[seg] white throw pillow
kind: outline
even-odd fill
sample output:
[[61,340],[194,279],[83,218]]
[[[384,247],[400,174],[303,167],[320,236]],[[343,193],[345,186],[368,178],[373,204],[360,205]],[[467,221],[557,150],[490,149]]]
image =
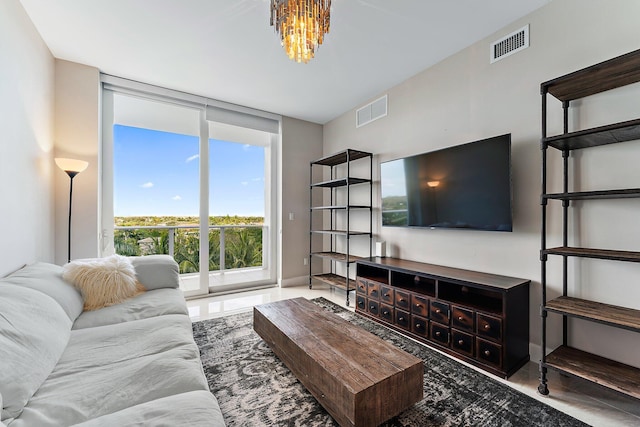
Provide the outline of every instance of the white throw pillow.
[[85,310],[94,310],[120,303],[146,290],[137,280],[135,270],[129,258],[118,255],[112,255],[106,258],[86,259],[75,260],[63,266],[63,278],[69,282],[81,292],[83,297]]

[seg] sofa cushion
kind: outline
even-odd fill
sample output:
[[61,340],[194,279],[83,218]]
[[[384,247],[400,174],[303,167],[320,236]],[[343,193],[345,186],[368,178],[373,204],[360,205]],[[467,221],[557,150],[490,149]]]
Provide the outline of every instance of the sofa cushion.
[[71,425],[116,412],[129,407],[176,394],[198,390],[209,390],[202,368],[198,349],[194,342],[189,317],[182,315],[167,315],[110,325],[71,331],[69,343],[55,369],[31,399],[19,418],[15,419],[9,427]]
[[63,267],[63,278],[72,284],[81,291],[85,310],[94,310],[120,303],[144,291],[144,289],[137,279],[135,270],[131,262],[128,258],[116,254],[103,258],[95,258],[74,260]]
[[35,289],[0,282],[0,393],[3,397],[2,420],[16,417],[20,414],[27,402],[43,383],[53,370],[64,351],[70,336],[71,320],[61,306],[51,297]]
[[35,289],[48,295],[54,299],[65,311],[72,322],[76,319],[83,309],[83,302],[82,297],[78,290],[68,283],[62,278],[62,267],[52,264],[40,262],[28,265],[5,278],[0,280],[0,285],[7,283]]
[[165,288],[145,292],[119,304],[107,307],[97,310],[83,312],[76,320],[73,325],[73,329],[79,329],[112,324],[170,314],[179,314],[186,315],[188,314],[183,293],[179,289]]
[[138,280],[148,290],[163,288],[178,288],[179,284],[179,269],[178,265],[172,257],[168,255],[147,255],[149,256],[133,257],[129,258],[134,266]]
[[127,408],[117,412],[99,417],[77,425],[76,427],[109,427],[116,426],[120,427],[137,426],[153,427],[168,426],[211,427],[225,426],[224,420],[216,399],[209,391],[193,391],[170,396]]

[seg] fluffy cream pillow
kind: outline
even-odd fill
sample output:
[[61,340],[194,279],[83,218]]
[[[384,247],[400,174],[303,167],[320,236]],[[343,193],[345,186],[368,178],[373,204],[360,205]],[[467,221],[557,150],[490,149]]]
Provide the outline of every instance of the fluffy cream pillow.
[[63,266],[63,278],[77,288],[83,296],[85,310],[93,310],[120,303],[146,290],[137,280],[135,270],[131,262],[128,258],[118,255],[112,255],[106,258],[86,259],[75,260]]

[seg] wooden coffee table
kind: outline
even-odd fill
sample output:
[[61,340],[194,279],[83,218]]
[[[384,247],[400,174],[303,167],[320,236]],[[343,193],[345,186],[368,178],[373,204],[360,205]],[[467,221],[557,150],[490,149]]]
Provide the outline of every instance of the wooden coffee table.
[[296,298],[256,306],[253,313],[254,329],[318,401],[341,426],[376,426],[397,415],[423,398],[423,361],[411,355],[370,333],[346,321],[338,316],[303,298]]

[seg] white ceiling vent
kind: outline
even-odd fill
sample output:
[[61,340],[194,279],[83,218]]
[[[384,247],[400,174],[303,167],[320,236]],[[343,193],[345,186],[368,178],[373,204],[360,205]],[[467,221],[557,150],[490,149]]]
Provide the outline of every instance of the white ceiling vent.
[[356,112],[356,127],[358,128],[387,115],[387,95],[384,96],[360,108]]
[[490,47],[490,63],[493,63],[504,58],[529,47],[529,25],[526,26],[492,43]]

